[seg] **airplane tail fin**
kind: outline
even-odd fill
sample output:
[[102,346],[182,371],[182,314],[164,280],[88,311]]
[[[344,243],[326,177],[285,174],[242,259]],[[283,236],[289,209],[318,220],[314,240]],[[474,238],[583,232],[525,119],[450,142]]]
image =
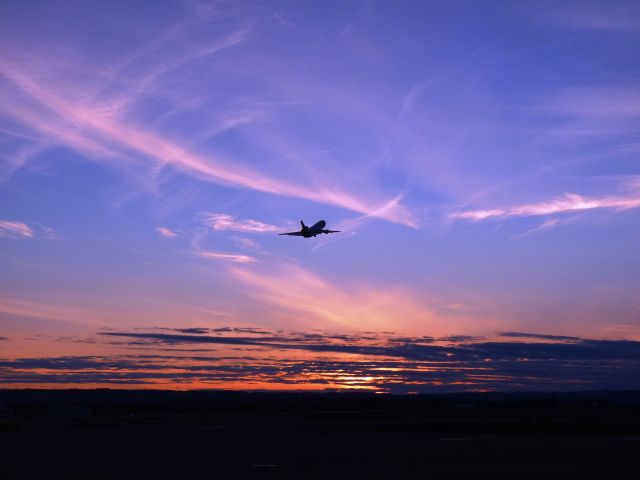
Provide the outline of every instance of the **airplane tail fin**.
[[301,227],[304,229],[306,228],[306,226],[302,220],[299,222],[301,223]]

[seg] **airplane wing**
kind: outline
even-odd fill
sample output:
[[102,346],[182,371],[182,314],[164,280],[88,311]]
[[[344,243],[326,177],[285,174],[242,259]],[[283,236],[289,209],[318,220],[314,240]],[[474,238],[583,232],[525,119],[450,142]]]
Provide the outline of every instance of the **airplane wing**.
[[287,233],[281,233],[277,235],[300,236],[304,235],[301,233],[303,232],[291,232]]
[[341,231],[327,230],[322,230],[322,233],[328,234],[331,233],[338,233]]

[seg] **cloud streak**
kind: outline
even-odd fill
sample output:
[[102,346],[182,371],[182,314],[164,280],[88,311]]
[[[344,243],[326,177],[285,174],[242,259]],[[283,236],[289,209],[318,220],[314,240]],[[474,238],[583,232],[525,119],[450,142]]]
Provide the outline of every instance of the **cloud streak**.
[[204,250],[199,250],[194,253],[199,256],[207,259],[223,261],[235,263],[250,263],[257,262],[256,258],[251,256],[240,254],[233,254]]
[[402,331],[409,335],[426,330],[437,336],[446,337],[456,330],[464,330],[472,335],[480,332],[478,319],[482,318],[482,329],[506,329],[506,323],[500,318],[486,318],[483,309],[485,300],[459,291],[453,296],[425,288],[417,289],[412,285],[403,282],[375,281],[368,279],[341,278],[328,272],[322,273],[291,261],[281,261],[277,264],[269,263],[253,266],[231,265],[228,270],[231,279],[237,280],[239,290],[256,302],[265,313],[261,319],[268,324],[281,326],[298,325],[302,328],[317,328],[353,331],[366,324],[368,331]]
[[603,197],[599,198],[587,197],[572,193],[567,193],[560,197],[546,202],[521,205],[515,207],[469,210],[451,214],[449,218],[476,221],[498,218],[525,217],[555,215],[567,213],[575,213],[592,210],[605,209],[610,209],[619,211],[640,208],[640,195],[616,197]]
[[258,221],[249,219],[247,220],[239,220],[232,215],[220,213],[203,213],[202,216],[204,224],[212,229],[216,231],[233,231],[245,233],[267,233],[276,232],[280,229],[275,226]]
[[605,1],[584,2],[578,1],[554,2],[544,9],[535,8],[535,11],[528,12],[542,19],[550,25],[581,30],[601,32],[628,33],[637,33],[640,29],[640,8],[635,1],[624,0],[615,2]]
[[0,237],[11,238],[15,239],[18,238],[34,238],[34,231],[31,227],[24,223],[15,221],[0,220]]
[[[362,281],[345,284],[338,279],[332,279],[321,276],[295,263],[289,262],[279,266],[262,269],[231,268],[230,274],[241,283],[245,292],[269,305],[273,317],[288,321],[295,318],[297,322],[331,328],[351,329],[366,322],[371,330],[384,330],[392,328],[407,328],[411,331],[417,324],[424,328],[437,328],[437,316],[426,300],[422,300],[416,293],[406,286],[389,284],[377,285]],[[423,291],[422,298],[427,298]]]
[[303,199],[339,207],[365,214],[371,214],[390,221],[414,227],[418,225],[412,214],[404,207],[398,204],[381,209],[375,205],[379,202],[357,196],[329,185],[308,188],[266,175],[233,161],[224,160],[218,155],[203,155],[195,152],[183,145],[118,117],[112,108],[103,105],[71,100],[57,93],[56,89],[4,60],[0,65],[0,72],[18,91],[17,99],[5,96],[3,110],[32,129],[44,134],[49,140],[89,154],[93,157],[113,164],[115,157],[126,164],[137,163],[131,158],[141,156],[160,167],[170,167],[203,180],[233,187],[245,188],[261,192]]
[[156,231],[161,237],[169,239],[173,239],[173,238],[177,237],[177,233],[170,229],[166,227],[156,227]]

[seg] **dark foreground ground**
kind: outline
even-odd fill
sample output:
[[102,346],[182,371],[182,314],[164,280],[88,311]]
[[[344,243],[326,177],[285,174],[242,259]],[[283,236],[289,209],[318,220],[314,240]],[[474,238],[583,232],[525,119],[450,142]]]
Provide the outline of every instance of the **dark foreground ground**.
[[66,478],[73,474],[97,478],[172,476],[181,478],[290,477],[387,477],[391,475],[418,478],[635,478],[640,457],[640,392],[563,394],[388,396],[337,394],[262,394],[206,392],[124,392],[101,390],[93,391],[0,391],[0,405],[10,408],[13,417],[0,419],[0,454],[2,478]]

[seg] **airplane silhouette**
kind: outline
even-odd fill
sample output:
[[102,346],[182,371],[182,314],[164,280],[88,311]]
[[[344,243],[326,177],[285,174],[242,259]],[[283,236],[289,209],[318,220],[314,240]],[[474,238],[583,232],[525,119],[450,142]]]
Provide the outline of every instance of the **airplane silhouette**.
[[337,233],[340,231],[328,230],[324,229],[327,223],[323,220],[319,221],[310,227],[305,225],[301,219],[301,230],[297,232],[281,233],[277,235],[301,236],[305,238],[315,237],[316,235],[321,234]]

